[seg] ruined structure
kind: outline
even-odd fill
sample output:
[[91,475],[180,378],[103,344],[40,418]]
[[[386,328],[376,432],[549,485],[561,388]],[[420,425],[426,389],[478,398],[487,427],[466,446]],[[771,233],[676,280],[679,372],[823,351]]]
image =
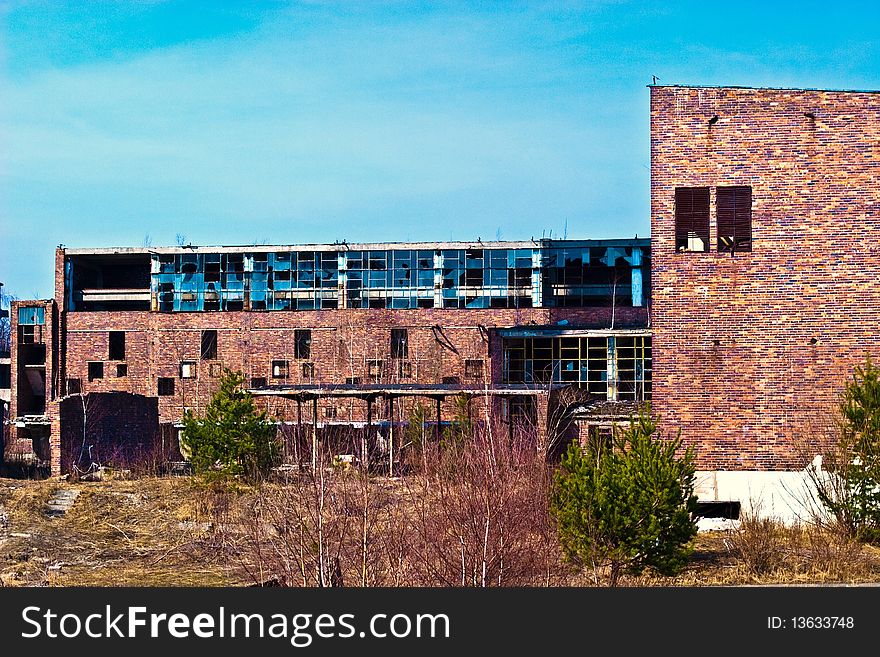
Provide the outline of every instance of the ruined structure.
[[[251,390],[283,428],[295,427],[296,436],[335,426],[392,433],[404,422],[413,401],[428,403],[430,421],[436,431],[456,413],[455,398],[472,399],[468,412],[482,418],[487,404],[512,429],[518,421],[545,425],[555,393],[564,387],[576,388],[577,414],[565,421],[585,431],[624,418],[651,394],[651,341],[648,327],[649,241],[621,240],[211,247],[59,249],[56,254],[56,298],[12,305],[12,416],[15,428],[5,458],[31,459],[58,474],[85,460],[107,461],[133,455],[159,462],[177,459],[177,429],[186,408],[199,413],[211,398],[223,367],[243,372]],[[601,413],[593,419],[590,411],[601,402]]]
[[[880,94],[871,92],[651,86],[651,240],[556,241],[58,250],[55,299],[13,305],[12,400],[13,436],[6,455],[27,454],[55,472],[65,471],[60,442],[84,422],[66,400],[116,391],[129,397],[105,397],[98,415],[123,423],[117,432],[104,430],[105,441],[133,440],[146,448],[151,434],[157,459],[170,458],[183,408],[203,408],[224,365],[241,371],[281,425],[394,427],[407,419],[406,403],[426,399],[435,429],[451,418],[456,394],[493,406],[510,427],[523,417],[546,429],[552,411],[561,408],[581,437],[620,421],[649,399],[665,431],[678,431],[696,450],[702,499],[723,501],[762,497],[765,508],[785,515],[784,490],[830,438],[836,397],[853,367],[870,354],[880,360],[880,290],[877,252],[880,232]],[[150,426],[118,419],[135,410]],[[561,401],[561,390],[577,391]]]

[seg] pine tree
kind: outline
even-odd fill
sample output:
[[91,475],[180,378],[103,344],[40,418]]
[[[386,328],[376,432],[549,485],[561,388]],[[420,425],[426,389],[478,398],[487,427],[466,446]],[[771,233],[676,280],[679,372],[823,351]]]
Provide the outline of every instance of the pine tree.
[[565,556],[572,562],[592,568],[595,583],[600,584],[606,571],[608,584],[615,587],[623,571],[638,574],[649,567],[662,574],[675,574],[686,564],[690,551],[690,542],[697,533],[694,515],[697,499],[693,494],[695,470],[692,451],[688,448],[680,458],[676,454],[681,445],[681,439],[665,440],[655,436],[656,425],[647,414],[631,420],[629,428],[615,433],[610,442],[592,438],[584,448],[575,442],[570,446],[555,477],[551,504]]
[[854,538],[876,541],[880,535],[880,371],[868,357],[864,366],[854,368],[853,378],[845,386],[839,408],[841,422],[839,438],[834,451],[826,456],[826,468],[832,477],[824,477],[813,471],[808,471],[821,502],[836,520],[838,528]]
[[275,425],[267,420],[266,412],[258,412],[251,395],[243,389],[244,378],[242,374],[225,368],[219,382],[219,388],[206,408],[204,417],[196,417],[190,410],[185,413],[182,442],[196,473],[214,477],[240,476],[250,481],[258,481],[266,476],[278,460],[280,451],[277,442]]

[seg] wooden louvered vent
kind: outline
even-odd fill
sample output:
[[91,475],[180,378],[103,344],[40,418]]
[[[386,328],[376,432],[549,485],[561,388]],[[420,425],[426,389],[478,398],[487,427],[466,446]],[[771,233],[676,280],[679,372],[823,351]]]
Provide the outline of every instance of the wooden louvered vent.
[[709,187],[680,187],[675,189],[675,224],[676,252],[694,252],[707,251],[709,246]]
[[752,188],[748,186],[730,186],[726,187],[718,187],[716,191],[718,238],[718,252],[743,252],[752,250]]

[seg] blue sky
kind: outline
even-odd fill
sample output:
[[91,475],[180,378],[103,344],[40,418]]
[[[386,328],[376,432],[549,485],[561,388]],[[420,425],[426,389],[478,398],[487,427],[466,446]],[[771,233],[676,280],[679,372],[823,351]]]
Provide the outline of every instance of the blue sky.
[[231,244],[454,239],[520,239],[549,234],[579,238],[648,236],[649,224],[648,83],[726,85],[880,89],[880,44],[876,3],[536,2],[408,3],[386,2],[23,2],[0,0],[0,278],[6,292],[25,298],[52,295],[53,247],[173,245],[179,233],[194,244]]

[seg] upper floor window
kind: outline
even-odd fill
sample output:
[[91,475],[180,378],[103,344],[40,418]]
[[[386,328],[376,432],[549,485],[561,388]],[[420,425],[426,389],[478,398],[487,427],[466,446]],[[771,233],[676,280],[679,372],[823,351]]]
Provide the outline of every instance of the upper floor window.
[[45,325],[45,307],[29,307],[18,307],[18,325]]
[[201,358],[207,360],[212,360],[217,359],[218,335],[216,330],[203,330],[201,334]]
[[311,330],[307,329],[297,329],[294,333],[294,354],[296,359],[310,359],[311,341]]
[[409,357],[408,352],[408,333],[407,329],[392,329],[390,345],[391,349],[391,357],[395,359],[405,359]]
[[125,331],[109,331],[109,337],[108,360],[125,360]]
[[748,186],[728,186],[716,188],[717,225],[718,235],[718,252],[724,252],[751,251],[752,246],[751,237],[751,222],[752,188]]
[[709,187],[677,187],[675,191],[675,235],[677,252],[702,252],[708,250],[709,240]]

